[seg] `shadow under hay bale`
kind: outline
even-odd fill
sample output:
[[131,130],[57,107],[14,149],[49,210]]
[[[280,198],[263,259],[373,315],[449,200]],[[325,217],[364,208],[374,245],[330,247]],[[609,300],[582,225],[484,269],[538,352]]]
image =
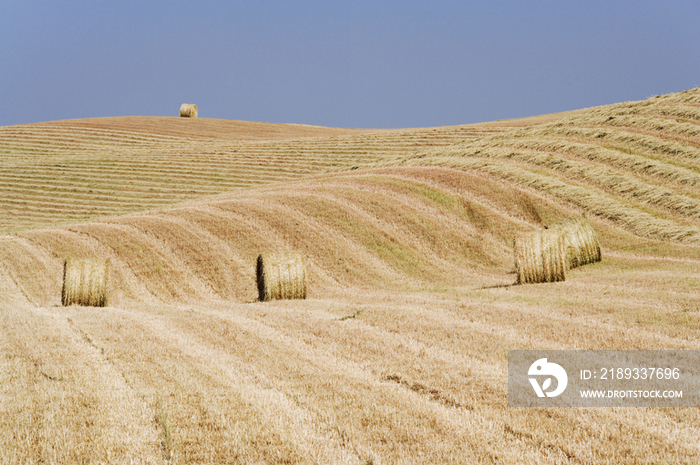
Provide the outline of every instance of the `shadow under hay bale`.
[[196,104],[191,104],[183,103],[180,108],[180,117],[198,118],[198,109]]
[[280,253],[278,254],[262,254],[258,256],[256,271],[258,292],[260,301],[267,301],[285,299],[306,299],[306,273],[302,255],[298,253]]
[[109,260],[95,259],[78,259],[68,258],[64,263],[64,274],[62,294],[62,306],[78,305],[85,306],[103,307],[108,304],[107,293],[107,288],[109,276],[109,268],[110,264]]
[[570,269],[580,266],[601,261],[601,250],[599,241],[597,235],[586,215],[574,216],[552,226],[550,229],[559,230],[564,235],[566,252],[566,258],[567,268]]
[[523,234],[515,239],[515,263],[517,274],[517,284],[555,282],[566,280],[566,257],[564,236],[559,230],[546,229],[536,232]]

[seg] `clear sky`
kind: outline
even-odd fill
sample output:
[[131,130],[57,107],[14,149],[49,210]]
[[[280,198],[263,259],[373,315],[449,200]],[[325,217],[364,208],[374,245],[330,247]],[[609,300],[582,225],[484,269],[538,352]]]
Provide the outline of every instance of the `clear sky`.
[[700,86],[700,0],[516,1],[339,1],[76,1],[0,0],[0,126],[61,119],[131,115],[177,116],[181,103],[197,103],[200,117],[344,127],[419,127],[461,124],[542,114],[645,98]]

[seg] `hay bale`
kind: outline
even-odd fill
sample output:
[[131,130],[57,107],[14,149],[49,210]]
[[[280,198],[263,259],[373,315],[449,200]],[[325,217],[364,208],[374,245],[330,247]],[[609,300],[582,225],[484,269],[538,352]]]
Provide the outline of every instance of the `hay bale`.
[[517,284],[565,281],[566,277],[565,243],[563,234],[558,230],[546,229],[541,231],[523,234],[515,239],[515,264],[517,272]]
[[260,301],[266,301],[282,299],[306,299],[306,273],[302,255],[298,253],[280,253],[278,254],[262,254],[258,256],[256,271],[258,292]]
[[64,274],[62,294],[62,306],[75,305],[102,307],[107,306],[107,288],[110,264],[109,260],[95,259],[81,259],[67,258],[64,263]]
[[184,117],[197,118],[198,116],[198,109],[196,104],[191,104],[183,103],[180,108],[180,117]]
[[561,231],[565,238],[566,258],[567,268],[570,269],[580,266],[601,261],[601,249],[598,237],[589,220],[584,214],[576,217],[569,218],[552,226],[551,229],[555,229]]

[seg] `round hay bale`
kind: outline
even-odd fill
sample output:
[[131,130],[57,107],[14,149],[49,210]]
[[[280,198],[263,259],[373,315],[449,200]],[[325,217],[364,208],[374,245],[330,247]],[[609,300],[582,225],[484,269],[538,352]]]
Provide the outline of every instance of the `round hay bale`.
[[563,236],[559,230],[546,229],[536,232],[523,234],[515,239],[515,264],[517,272],[517,284],[566,281],[565,241]]
[[257,259],[256,271],[258,292],[260,301],[268,301],[282,299],[305,299],[307,294],[306,285],[306,273],[303,258],[300,253],[280,253],[276,254],[260,254]]
[[180,108],[180,117],[198,118],[198,109],[196,104],[191,104],[183,103]]
[[95,259],[81,259],[67,258],[64,263],[64,275],[62,293],[62,305],[67,306],[75,304],[85,306],[103,307],[107,305],[107,288],[110,264],[109,260]]
[[552,226],[552,229],[558,229],[564,236],[565,240],[567,269],[571,269],[580,266],[601,261],[601,249],[598,237],[589,220],[584,214],[576,217],[569,218]]

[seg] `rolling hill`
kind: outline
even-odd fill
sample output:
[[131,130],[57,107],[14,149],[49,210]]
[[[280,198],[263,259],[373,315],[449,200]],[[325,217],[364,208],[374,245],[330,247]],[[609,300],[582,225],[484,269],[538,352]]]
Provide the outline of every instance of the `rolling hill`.
[[[514,409],[507,405],[507,350],[521,349],[698,349],[700,333],[699,276],[700,254],[700,88],[681,93],[561,114],[465,126],[392,130],[344,129],[200,119],[129,117],[62,121],[0,128],[0,335],[0,463],[695,463],[700,455],[700,415],[696,409]],[[603,243],[603,262],[571,271],[565,283],[514,286],[512,237],[581,213],[587,213]],[[255,258],[261,251],[300,250],[308,263],[309,300],[256,303]],[[109,308],[59,306],[65,257],[108,257],[113,265]]]
[[145,210],[193,198],[274,182],[283,182],[311,174],[355,168],[388,155],[406,153],[424,147],[449,145],[464,139],[506,130],[512,126],[532,124],[558,116],[550,115],[544,117],[453,127],[400,130],[359,130],[207,119],[187,119],[171,117],[125,117],[62,121],[4,127],[0,129],[0,191],[2,195],[0,233]]

